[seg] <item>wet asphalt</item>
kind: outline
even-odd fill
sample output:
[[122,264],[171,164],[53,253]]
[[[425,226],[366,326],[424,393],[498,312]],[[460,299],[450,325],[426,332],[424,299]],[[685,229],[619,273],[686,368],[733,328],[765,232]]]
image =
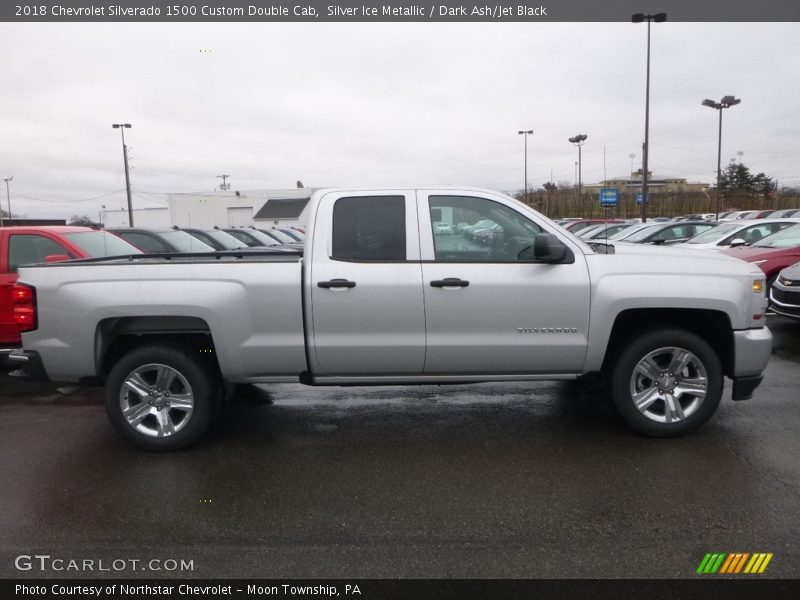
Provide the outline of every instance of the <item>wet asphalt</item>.
[[[591,387],[561,383],[482,384],[469,386],[310,388],[299,385],[271,385],[245,390],[224,406],[213,431],[194,448],[170,454],[150,454],[133,449],[118,438],[106,419],[100,389],[66,389],[0,375],[0,577],[257,577],[261,578],[572,577],[692,577],[706,552],[774,552],[765,577],[800,576],[800,322],[769,317],[776,345],[764,382],[750,402],[731,402],[729,388],[715,418],[696,434],[681,439],[653,440],[631,433]],[[94,560],[94,571],[17,570],[14,557],[37,554],[65,560]],[[142,570],[141,566],[98,572],[120,560],[192,560],[192,571]]]

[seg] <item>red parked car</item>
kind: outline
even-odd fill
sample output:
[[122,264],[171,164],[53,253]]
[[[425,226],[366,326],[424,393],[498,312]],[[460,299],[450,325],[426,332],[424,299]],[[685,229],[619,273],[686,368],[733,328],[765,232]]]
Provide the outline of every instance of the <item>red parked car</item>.
[[768,286],[772,285],[780,271],[790,265],[800,262],[800,224],[797,224],[765,237],[749,246],[738,247],[723,251],[723,253],[749,262],[758,265],[766,275]]
[[15,302],[25,300],[14,296],[14,284],[17,279],[17,267],[27,264],[62,261],[72,259],[137,254],[141,253],[138,249],[123,240],[104,231],[85,227],[67,226],[0,227],[0,361],[11,350],[20,346],[21,342],[17,319],[23,316],[15,317],[14,308]]

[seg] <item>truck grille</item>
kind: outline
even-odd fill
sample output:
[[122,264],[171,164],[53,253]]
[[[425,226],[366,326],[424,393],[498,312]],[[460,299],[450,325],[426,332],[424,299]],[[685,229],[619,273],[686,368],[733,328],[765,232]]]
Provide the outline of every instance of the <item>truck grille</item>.
[[774,287],[772,287],[771,296],[774,301],[782,304],[789,305],[800,306],[800,291],[787,291]]

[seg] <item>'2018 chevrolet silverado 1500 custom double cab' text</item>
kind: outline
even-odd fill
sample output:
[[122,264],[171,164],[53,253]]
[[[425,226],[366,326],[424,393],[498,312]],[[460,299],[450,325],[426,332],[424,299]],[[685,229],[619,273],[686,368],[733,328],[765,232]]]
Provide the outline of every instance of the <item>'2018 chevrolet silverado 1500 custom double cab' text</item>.
[[[128,258],[75,261],[21,269],[15,308],[24,326],[23,349],[10,357],[54,381],[104,381],[110,420],[122,436],[146,449],[165,450],[188,446],[205,431],[228,386],[239,383],[301,382],[313,385],[432,384],[577,378],[589,374],[603,374],[620,415],[637,431],[654,436],[682,435],[704,424],[719,406],[725,375],[733,380],[733,399],[748,399],[760,381],[771,351],[771,334],[765,326],[765,277],[758,268],[719,254],[658,247],[636,247],[598,252],[529,207],[501,194],[477,189],[429,189],[317,190],[309,201],[305,253],[235,253],[133,256]],[[497,224],[490,242],[478,242],[456,231],[455,224]],[[452,224],[447,234],[433,223]]]

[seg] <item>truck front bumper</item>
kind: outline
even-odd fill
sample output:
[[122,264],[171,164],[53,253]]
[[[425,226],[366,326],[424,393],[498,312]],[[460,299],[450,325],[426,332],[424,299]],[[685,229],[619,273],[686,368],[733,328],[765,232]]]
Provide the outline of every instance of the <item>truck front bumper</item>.
[[762,328],[734,331],[734,366],[732,375],[733,383],[733,389],[732,396],[733,400],[743,400],[750,399],[754,390],[761,382],[763,378],[763,372],[767,365],[772,352],[772,334],[766,326]]

